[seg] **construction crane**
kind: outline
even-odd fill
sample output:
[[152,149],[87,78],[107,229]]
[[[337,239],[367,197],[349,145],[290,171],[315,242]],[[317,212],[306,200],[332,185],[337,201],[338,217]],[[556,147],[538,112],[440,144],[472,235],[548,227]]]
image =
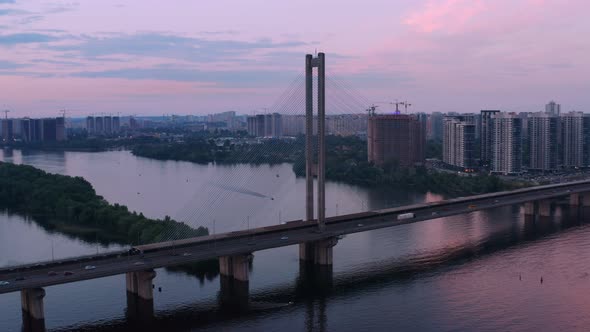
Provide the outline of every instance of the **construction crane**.
[[369,116],[374,116],[375,114],[376,109],[378,106],[374,104],[373,104],[367,108],[366,111],[367,112]]
[[408,101],[406,101],[403,103],[404,107],[404,111],[407,115],[407,110],[409,106],[413,106],[412,105],[411,103],[408,103]]
[[398,102],[396,98],[395,102],[383,102],[385,101],[375,102],[378,103],[387,104],[391,105],[395,105],[395,114],[400,114],[400,106],[404,106],[404,102]]

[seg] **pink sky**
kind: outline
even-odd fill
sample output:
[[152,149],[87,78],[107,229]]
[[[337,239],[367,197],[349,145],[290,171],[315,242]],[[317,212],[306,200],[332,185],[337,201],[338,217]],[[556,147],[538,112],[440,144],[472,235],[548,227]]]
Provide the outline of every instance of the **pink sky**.
[[441,111],[476,112],[487,107],[511,111],[539,111],[551,98],[561,103],[563,110],[590,111],[590,40],[589,1],[516,0],[364,1],[270,1],[266,0],[168,1],[143,0],[59,1],[0,0],[0,108],[13,110],[13,116],[44,116],[58,114],[59,109],[66,108],[81,116],[99,112],[131,114],[202,114],[231,110],[246,113],[272,105],[291,81],[303,71],[304,55],[316,50],[326,52],[328,71],[356,88],[367,101],[406,100],[412,102],[414,111],[426,112]]

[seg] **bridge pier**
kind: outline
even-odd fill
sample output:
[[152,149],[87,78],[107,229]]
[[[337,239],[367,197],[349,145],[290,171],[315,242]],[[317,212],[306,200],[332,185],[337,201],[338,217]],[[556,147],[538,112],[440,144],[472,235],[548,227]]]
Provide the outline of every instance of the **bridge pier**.
[[130,321],[134,322],[138,322],[143,324],[148,323],[154,318],[153,291],[153,280],[157,273],[153,270],[130,272],[126,273],[127,305],[127,316]]
[[319,265],[327,265],[331,266],[333,263],[333,248],[337,243],[337,238],[333,237],[334,238],[330,238],[312,242],[308,242],[300,244],[300,260],[306,262],[310,264]]
[[580,204],[580,199],[581,197],[579,193],[573,193],[575,194],[570,194],[569,199],[569,205],[572,206],[579,206]]
[[543,200],[539,201],[539,215],[542,217],[550,217],[551,215],[551,201],[549,200]]
[[535,201],[524,202],[524,212],[525,216],[530,217],[534,217],[537,213],[538,206]]
[[26,289],[21,291],[21,304],[22,308],[23,330],[28,332],[45,331],[44,306],[43,300],[46,294],[44,288],[35,288],[31,289]]
[[220,283],[220,300],[223,307],[240,310],[247,308],[249,304],[249,276],[250,254],[244,254],[240,255],[219,257]]

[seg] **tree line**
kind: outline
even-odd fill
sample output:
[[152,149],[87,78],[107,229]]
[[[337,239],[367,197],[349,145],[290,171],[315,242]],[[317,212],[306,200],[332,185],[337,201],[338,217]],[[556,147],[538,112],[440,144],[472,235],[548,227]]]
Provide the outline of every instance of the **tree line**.
[[37,222],[45,227],[52,228],[64,233],[81,237],[90,240],[98,240],[104,242],[139,244],[158,242],[175,239],[207,235],[209,229],[202,227],[194,229],[183,223],[173,220],[167,216],[162,220],[146,218],[143,214],[128,210],[127,206],[116,204],[110,204],[101,196],[97,195],[91,184],[83,178],[51,174],[33,167],[0,162],[0,208],[13,212],[30,216]]

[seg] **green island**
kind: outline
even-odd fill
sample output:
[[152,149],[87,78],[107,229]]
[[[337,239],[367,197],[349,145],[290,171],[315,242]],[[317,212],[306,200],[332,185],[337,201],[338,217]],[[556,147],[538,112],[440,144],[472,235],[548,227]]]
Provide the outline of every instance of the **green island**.
[[122,244],[143,244],[190,237],[208,235],[208,230],[203,227],[194,229],[183,223],[175,221],[168,216],[161,220],[148,219],[140,213],[129,211],[126,206],[117,204],[110,204],[102,197],[97,195],[92,185],[83,178],[52,174],[30,166],[0,162],[0,208],[11,212],[30,216],[41,226],[90,241],[96,240],[107,243],[112,242]]
[[147,158],[162,160],[167,160],[186,161],[203,164],[213,162],[223,164],[248,163],[257,164],[270,164],[288,162],[294,162],[301,149],[301,143],[297,140],[291,141],[279,140],[275,139],[267,140],[259,144],[234,144],[228,139],[224,140],[223,144],[218,145],[213,139],[197,138],[192,138],[180,143],[172,142],[154,142],[137,144],[132,147],[131,151],[134,155]]

